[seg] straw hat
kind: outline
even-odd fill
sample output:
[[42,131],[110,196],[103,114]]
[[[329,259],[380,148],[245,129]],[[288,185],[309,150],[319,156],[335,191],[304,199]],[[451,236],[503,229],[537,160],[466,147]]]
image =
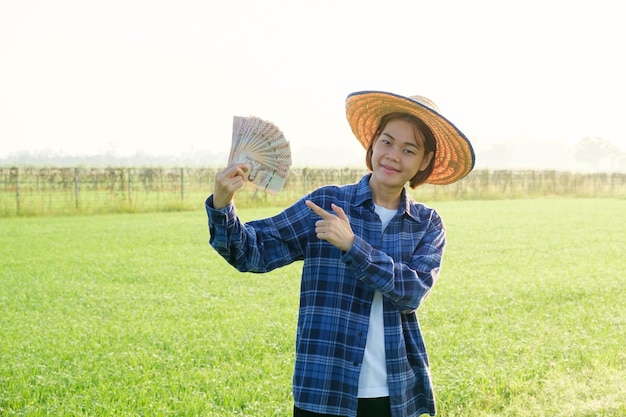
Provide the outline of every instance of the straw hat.
[[404,97],[392,93],[377,91],[362,91],[350,94],[346,100],[346,115],[351,128],[359,142],[367,149],[372,138],[379,126],[381,118],[387,114],[397,112],[408,113],[422,120],[431,130],[434,135],[437,145],[437,149],[432,173],[425,182],[438,185],[449,184],[459,180],[465,176],[473,169],[475,161],[475,155],[471,144],[465,135],[439,113],[436,105],[430,100],[421,96]]

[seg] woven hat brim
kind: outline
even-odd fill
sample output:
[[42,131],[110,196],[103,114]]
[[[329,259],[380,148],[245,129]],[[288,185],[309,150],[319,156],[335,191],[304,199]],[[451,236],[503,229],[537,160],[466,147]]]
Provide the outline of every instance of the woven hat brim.
[[375,133],[383,116],[390,113],[398,112],[407,113],[419,118],[431,129],[437,143],[437,149],[432,173],[425,182],[440,185],[450,184],[463,178],[473,169],[475,162],[475,155],[471,144],[467,138],[458,128],[439,113],[420,103],[409,98],[386,92],[374,91],[363,91],[350,94],[346,100],[346,116],[353,132],[359,142],[367,149],[370,141]]

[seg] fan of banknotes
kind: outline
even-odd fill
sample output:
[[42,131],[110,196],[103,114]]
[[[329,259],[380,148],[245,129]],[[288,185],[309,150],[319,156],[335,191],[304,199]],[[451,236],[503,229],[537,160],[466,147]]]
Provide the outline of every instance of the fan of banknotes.
[[249,117],[233,116],[232,143],[228,162],[247,163],[250,167],[247,179],[259,189],[275,195],[283,186],[291,165],[291,154],[290,145],[279,128],[270,122],[254,116]]

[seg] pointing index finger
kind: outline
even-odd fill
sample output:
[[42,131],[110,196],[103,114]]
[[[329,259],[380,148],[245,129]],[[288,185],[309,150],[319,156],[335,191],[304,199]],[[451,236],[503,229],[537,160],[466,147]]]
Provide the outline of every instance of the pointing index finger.
[[306,199],[305,203],[309,208],[324,219],[328,218],[329,216],[333,216],[333,215],[329,213],[311,201]]

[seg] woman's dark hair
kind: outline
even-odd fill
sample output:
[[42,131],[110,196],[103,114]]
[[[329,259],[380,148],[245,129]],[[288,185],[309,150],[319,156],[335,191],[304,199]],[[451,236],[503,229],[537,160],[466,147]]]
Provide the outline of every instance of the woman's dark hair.
[[404,120],[414,125],[416,138],[419,131],[424,136],[424,156],[428,155],[429,152],[433,151],[433,157],[426,169],[422,171],[418,171],[416,175],[409,181],[409,187],[415,188],[425,182],[432,172],[437,151],[436,142],[434,135],[429,127],[420,119],[412,115],[405,113],[391,113],[382,117],[379,126],[370,140],[366,155],[366,166],[371,172],[373,169],[371,160],[372,158],[374,143],[390,121],[395,120]]

